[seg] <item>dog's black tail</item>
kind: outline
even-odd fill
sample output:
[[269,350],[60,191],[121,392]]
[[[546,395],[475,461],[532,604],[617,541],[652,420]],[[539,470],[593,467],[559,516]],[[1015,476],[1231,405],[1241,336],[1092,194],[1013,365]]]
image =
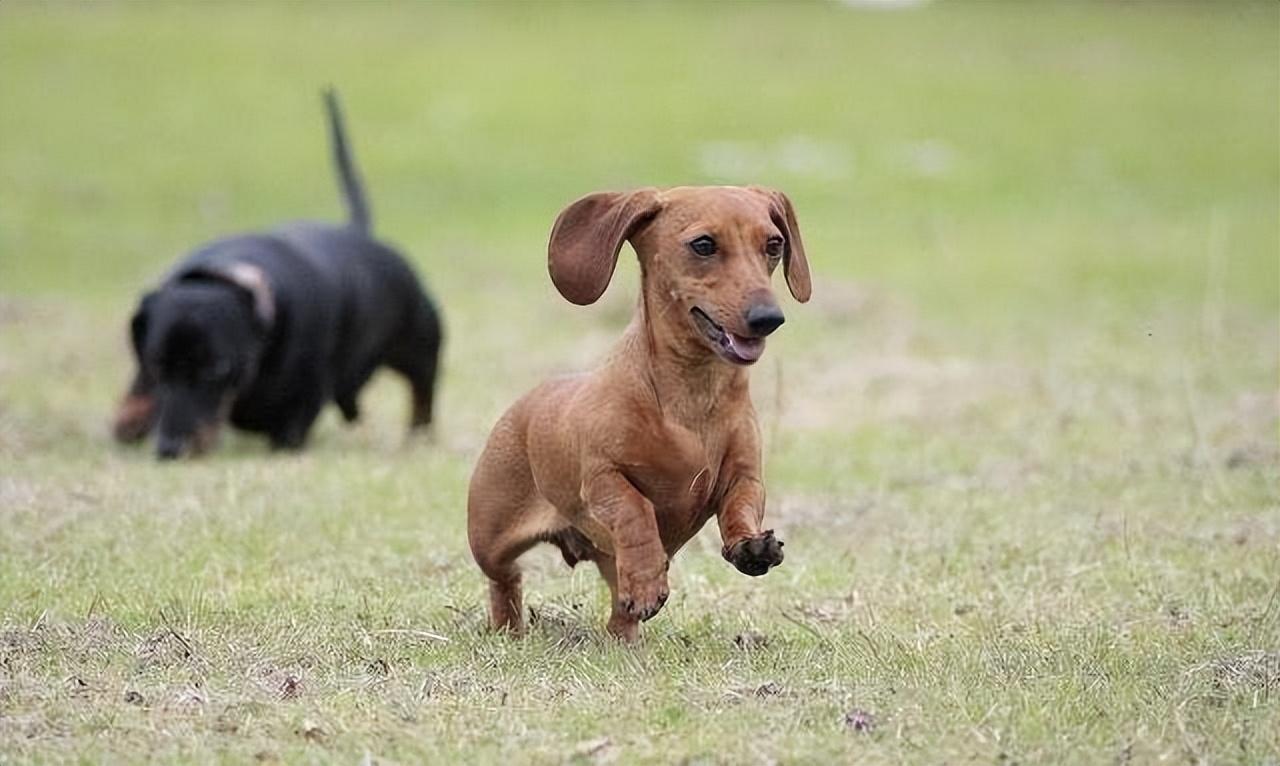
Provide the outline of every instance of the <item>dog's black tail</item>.
[[344,198],[348,209],[349,224],[365,232],[370,232],[372,223],[371,217],[358,172],[353,163],[347,141],[341,109],[335,90],[330,87],[323,92],[328,114],[334,158]]

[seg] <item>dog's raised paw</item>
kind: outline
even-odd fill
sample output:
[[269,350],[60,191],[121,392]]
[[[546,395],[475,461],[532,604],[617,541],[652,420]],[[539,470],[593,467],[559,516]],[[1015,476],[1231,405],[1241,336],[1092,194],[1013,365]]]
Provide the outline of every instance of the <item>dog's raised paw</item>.
[[759,535],[739,541],[723,551],[724,558],[734,565],[739,571],[750,576],[760,576],[765,574],[769,569],[782,563],[784,556],[782,551],[783,543],[774,536],[773,530],[766,530]]

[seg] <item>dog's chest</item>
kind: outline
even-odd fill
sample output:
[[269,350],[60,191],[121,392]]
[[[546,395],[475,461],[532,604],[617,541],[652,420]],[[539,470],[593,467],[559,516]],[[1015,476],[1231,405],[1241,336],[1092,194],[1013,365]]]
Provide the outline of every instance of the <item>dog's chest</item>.
[[715,490],[720,478],[719,473],[725,450],[724,440],[718,432],[697,433],[678,424],[666,423],[663,429],[662,439],[655,443],[646,460],[638,460],[628,472],[641,493],[653,503],[664,546],[672,551],[680,547],[699,530],[714,511]]

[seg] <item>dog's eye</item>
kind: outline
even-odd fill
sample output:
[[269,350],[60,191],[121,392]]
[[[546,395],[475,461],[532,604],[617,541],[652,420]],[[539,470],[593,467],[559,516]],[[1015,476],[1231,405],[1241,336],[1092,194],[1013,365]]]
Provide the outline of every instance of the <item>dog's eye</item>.
[[770,260],[776,260],[783,255],[784,242],[781,237],[775,236],[769,238],[765,246],[765,253]]
[[688,245],[693,252],[698,255],[704,257],[708,257],[714,255],[717,251],[717,246],[714,239],[706,235],[702,235],[690,241]]

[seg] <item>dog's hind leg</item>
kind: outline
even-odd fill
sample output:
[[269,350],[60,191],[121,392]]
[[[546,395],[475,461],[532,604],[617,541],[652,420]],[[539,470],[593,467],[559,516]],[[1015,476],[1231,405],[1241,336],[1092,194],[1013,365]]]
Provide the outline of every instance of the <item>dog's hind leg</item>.
[[113,434],[116,440],[122,443],[136,443],[146,437],[154,425],[157,412],[156,400],[151,380],[143,371],[139,370],[117,409],[113,424]]
[[379,365],[379,361],[375,359],[363,362],[352,375],[338,382],[334,399],[346,423],[353,423],[359,419],[360,414],[358,402],[358,396],[362,388],[367,384]]
[[523,632],[522,576],[515,561],[539,540],[507,533],[495,538],[487,538],[483,532],[469,528],[474,558],[489,581],[489,604],[490,624],[493,629],[518,635]]
[[478,461],[470,483],[467,514],[468,539],[474,558],[489,581],[490,621],[494,629],[519,634],[523,629],[521,576],[515,560],[536,543],[547,540],[567,526],[554,509],[538,492],[523,448],[525,424],[518,414],[507,413],[499,422]]
[[512,555],[502,556],[487,565],[480,565],[489,578],[489,602],[490,626],[495,630],[520,635],[524,630],[521,575],[513,560],[519,555],[513,551]]
[[416,429],[429,425],[433,417],[433,403],[436,378],[439,347],[439,343],[433,343],[424,350],[420,345],[412,355],[406,352],[394,354],[388,364],[406,378],[410,386],[412,398],[412,406],[410,420],[410,429]]
[[[516,559],[547,536],[539,531],[546,529],[547,521],[541,517],[554,515],[554,510],[528,491],[533,486],[521,487],[519,480],[502,485],[487,484],[494,490],[470,494],[468,510],[468,537],[474,558],[489,581],[489,602],[490,624],[493,629],[518,634],[524,632],[521,575]],[[483,460],[478,472],[484,470]]]
[[432,350],[428,361],[411,377],[410,382],[412,393],[412,411],[410,423],[410,428],[419,428],[427,426],[432,422],[433,416],[434,393],[437,375],[438,359],[438,344]]
[[424,305],[404,338],[388,354],[388,364],[407,379],[411,389],[412,401],[410,428],[415,429],[427,426],[432,422],[434,397],[442,339],[438,317],[429,306]]

